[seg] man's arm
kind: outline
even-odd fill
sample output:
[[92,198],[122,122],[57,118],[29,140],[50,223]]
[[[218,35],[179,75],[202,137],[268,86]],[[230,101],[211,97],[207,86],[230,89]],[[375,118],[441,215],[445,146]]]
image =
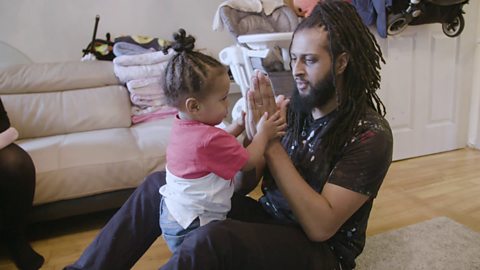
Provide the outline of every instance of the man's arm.
[[310,240],[315,241],[324,241],[330,238],[350,216],[362,206],[370,197],[333,184],[326,183],[321,194],[313,190],[297,171],[279,141],[275,141],[270,143],[266,151],[266,161],[273,177],[278,187],[287,200],[299,222]]

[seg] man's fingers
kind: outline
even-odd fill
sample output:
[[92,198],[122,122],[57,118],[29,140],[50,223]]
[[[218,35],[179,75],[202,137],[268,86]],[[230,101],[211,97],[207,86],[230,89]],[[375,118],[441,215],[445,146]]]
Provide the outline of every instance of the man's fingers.
[[266,112],[261,115],[257,124],[257,125],[259,124],[263,124],[266,120],[267,122],[268,117],[268,113]]
[[277,107],[280,107],[280,103],[281,104],[284,99],[285,101],[285,96],[283,95],[279,95],[275,97],[275,102],[277,105]]
[[253,97],[251,91],[252,90],[248,90],[247,92],[247,96],[245,100],[246,104],[247,112],[247,114],[249,110],[250,111],[253,105],[252,103],[254,103]]
[[248,91],[247,94],[248,99],[247,106],[247,110],[249,110],[255,113],[255,116],[257,116],[260,111],[261,113],[261,106],[258,105],[257,95],[256,95],[255,91]]
[[272,113],[276,111],[275,101],[271,84],[270,79],[264,74],[260,72],[257,73],[257,78],[259,82],[259,88],[262,101],[262,106],[265,106],[264,110],[269,112]]
[[263,103],[261,95],[261,91],[257,74],[259,72],[257,71],[256,70],[256,74],[252,76],[251,81],[251,89],[253,90],[255,105],[256,106],[258,107],[263,105]]

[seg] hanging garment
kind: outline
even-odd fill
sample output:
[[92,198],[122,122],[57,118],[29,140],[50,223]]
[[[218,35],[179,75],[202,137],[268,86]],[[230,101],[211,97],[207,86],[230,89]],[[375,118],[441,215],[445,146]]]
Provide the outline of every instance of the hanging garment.
[[387,13],[386,9],[392,5],[392,0],[353,0],[352,3],[355,7],[358,13],[362,19],[365,25],[370,26],[375,24],[378,34],[383,38],[387,38]]

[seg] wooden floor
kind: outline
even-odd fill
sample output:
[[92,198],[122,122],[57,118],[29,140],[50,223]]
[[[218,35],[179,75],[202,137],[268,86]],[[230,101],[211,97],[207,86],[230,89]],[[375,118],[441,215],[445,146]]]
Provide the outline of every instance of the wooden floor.
[[[401,161],[394,162],[391,167],[375,203],[372,211],[368,229],[368,236],[420,222],[439,216],[446,216],[475,230],[480,232],[480,151],[469,149],[464,149],[455,151]],[[81,252],[95,236],[112,212],[106,212],[98,214],[74,218],[66,220],[36,225],[30,230],[34,248],[47,259],[42,269],[60,269],[80,256]],[[154,244],[135,266],[134,269],[156,269],[171,256],[162,239],[158,239]],[[0,248],[0,269],[15,269],[14,265],[7,259],[4,249]],[[258,189],[253,196],[258,196]]]

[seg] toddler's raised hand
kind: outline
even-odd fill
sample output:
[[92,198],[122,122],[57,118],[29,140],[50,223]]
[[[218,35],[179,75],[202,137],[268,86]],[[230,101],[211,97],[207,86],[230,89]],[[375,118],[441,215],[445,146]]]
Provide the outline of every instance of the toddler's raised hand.
[[285,133],[286,125],[285,118],[280,114],[283,113],[279,110],[269,117],[268,112],[264,113],[260,119],[256,127],[257,131],[257,135],[261,136],[265,136],[266,139],[269,140],[283,136]]

